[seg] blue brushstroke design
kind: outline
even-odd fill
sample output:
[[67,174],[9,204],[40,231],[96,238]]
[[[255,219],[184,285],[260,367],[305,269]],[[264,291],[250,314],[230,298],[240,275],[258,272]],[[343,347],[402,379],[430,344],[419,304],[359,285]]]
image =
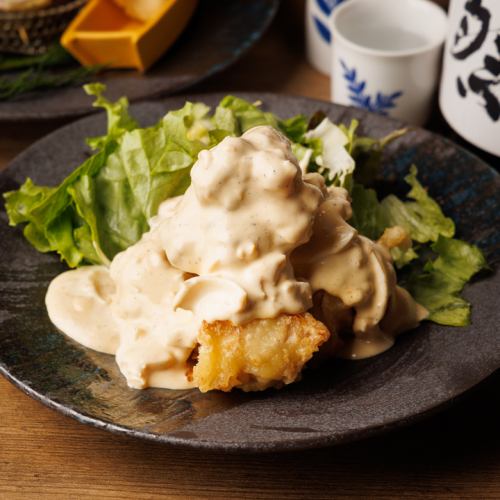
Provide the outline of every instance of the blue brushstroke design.
[[378,114],[387,115],[389,110],[396,107],[396,100],[403,95],[403,91],[397,91],[389,94],[385,94],[381,92],[377,92],[374,96],[365,93],[366,84],[365,80],[358,79],[358,75],[355,68],[350,68],[342,59],[340,61],[343,71],[343,77],[346,82],[349,93],[349,98],[352,104],[356,106]]
[[313,19],[316,27],[320,35],[326,43],[330,44],[331,40],[331,35],[330,31],[326,25],[315,16],[313,16]]
[[316,3],[319,8],[325,15],[329,17],[334,8],[344,0],[316,0]]
[[[336,7],[346,0],[316,0],[316,3],[320,10],[326,17],[330,17],[331,14],[335,7]],[[312,15],[316,28],[321,37],[326,43],[331,44],[331,34],[330,29],[326,26],[324,22],[317,17]]]

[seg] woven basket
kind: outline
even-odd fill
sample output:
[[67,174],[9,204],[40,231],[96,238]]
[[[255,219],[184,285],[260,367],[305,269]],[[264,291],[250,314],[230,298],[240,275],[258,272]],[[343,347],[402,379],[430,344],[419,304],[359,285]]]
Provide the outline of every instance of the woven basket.
[[39,54],[45,52],[50,45],[54,43],[81,7],[85,4],[88,0],[70,0],[45,8],[22,11],[0,12],[0,52],[4,52],[31,55]]

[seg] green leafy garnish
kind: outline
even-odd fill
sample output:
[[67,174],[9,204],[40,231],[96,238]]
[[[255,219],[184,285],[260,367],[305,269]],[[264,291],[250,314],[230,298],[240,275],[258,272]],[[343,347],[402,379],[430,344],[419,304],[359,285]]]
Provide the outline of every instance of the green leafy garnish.
[[440,235],[450,238],[455,234],[455,226],[453,221],[449,218],[445,217],[440,207],[435,200],[430,197],[417,179],[417,168],[413,164],[410,170],[410,174],[405,177],[405,181],[412,187],[407,196],[414,201],[403,202],[394,195],[387,196],[382,202],[382,210],[386,219],[386,226],[397,225],[406,229],[413,240],[421,243],[425,243],[431,241],[436,241]]
[[118,139],[124,132],[138,128],[137,122],[129,115],[128,110],[129,103],[127,97],[121,97],[117,102],[111,102],[102,95],[106,89],[105,85],[100,83],[84,84],[83,89],[87,94],[96,98],[93,103],[93,107],[98,107],[106,110],[107,120],[107,131],[104,136],[92,138],[88,138],[86,142],[92,149],[96,150],[102,147],[108,142]]
[[[350,223],[363,234],[372,239],[379,239],[386,228],[397,226],[404,229],[415,243],[421,243],[436,242],[440,236],[451,238],[455,235],[455,227],[453,221],[444,215],[439,205],[428,194],[417,179],[417,168],[413,164],[409,171],[411,173],[404,178],[411,188],[407,195],[410,201],[404,201],[391,194],[379,202],[375,189],[366,188],[359,183],[355,183],[352,193],[353,216]],[[391,251],[397,267],[403,267],[418,256],[414,249],[403,250],[396,248]]]
[[[72,85],[79,85],[85,82],[91,76],[102,70],[105,66],[99,65],[84,67],[75,65],[75,59],[59,44],[53,44],[44,54],[29,56],[0,55],[0,72],[11,72],[11,73],[0,77],[0,100],[9,100],[34,90],[56,88]],[[25,69],[17,74],[12,72]]]
[[350,191],[352,183],[352,179],[355,167],[355,161],[349,153],[346,147],[349,143],[349,138],[341,128],[331,122],[329,119],[325,118],[317,127],[309,131],[305,135],[305,139],[311,144],[310,140],[320,141],[322,149],[318,151],[317,142],[315,147],[313,142],[313,158],[319,172],[324,176],[329,185],[342,186]]
[[226,128],[225,123],[219,123],[220,127],[228,131],[233,135],[239,136],[250,128],[261,125],[269,125],[277,128],[279,121],[275,115],[271,113],[263,111],[256,103],[252,104],[240,98],[230,95],[223,98],[218,107],[215,113],[217,117],[217,112],[221,113],[220,108],[231,111],[232,116],[230,120],[233,125],[232,129]]
[[202,145],[186,139],[185,119],[190,118],[189,110],[170,113],[154,127],[140,129],[127,113],[128,103],[125,98],[111,104],[102,97],[102,87],[96,86],[86,89],[98,96],[97,102],[108,111],[108,135],[91,141],[99,151],[76,169],[56,188],[37,188],[29,178],[19,190],[5,194],[7,212],[11,224],[27,223],[23,233],[36,249],[43,252],[56,251],[71,268],[86,263],[107,264],[120,251],[135,243],[149,227],[148,221],[157,211],[159,203],[169,197],[182,194],[189,185],[189,171]]
[[379,239],[386,228],[397,226],[404,228],[415,243],[420,243],[418,250],[424,254],[433,254],[435,258],[427,261],[420,260],[415,246],[408,248],[392,248],[391,253],[396,266],[401,269],[411,263],[410,277],[405,279],[402,284],[418,302],[429,310],[429,320],[442,324],[453,326],[463,326],[469,324],[470,306],[459,294],[467,282],[480,270],[487,267],[485,258],[479,248],[457,239],[453,239],[455,228],[453,221],[445,216],[439,206],[428,194],[417,179],[417,169],[413,165],[404,180],[412,187],[407,195],[410,201],[404,201],[391,194],[379,202],[375,191],[355,183],[352,192],[353,216],[350,223],[366,236],[372,239]]
[[427,262],[422,269],[418,267],[414,268],[404,285],[415,299],[419,303],[429,310],[429,320],[445,325],[462,326],[470,323],[470,304],[464,299],[459,296],[465,285],[476,273],[483,269],[487,268],[487,263],[481,251],[475,246],[460,240],[439,236],[438,240],[430,247],[437,254],[436,258]]
[[56,43],[49,47],[44,53],[36,55],[24,55],[0,54],[0,71],[9,71],[36,66],[46,68],[69,64],[75,61],[73,57],[58,43]]

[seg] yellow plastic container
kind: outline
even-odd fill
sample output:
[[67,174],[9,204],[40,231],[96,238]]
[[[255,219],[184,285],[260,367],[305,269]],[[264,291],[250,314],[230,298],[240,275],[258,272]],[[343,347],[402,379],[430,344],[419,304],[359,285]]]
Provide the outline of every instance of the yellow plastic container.
[[145,71],[149,67],[171,46],[186,26],[197,4],[197,0],[168,0],[158,13],[152,18],[145,22],[130,18],[125,13],[113,0],[90,0],[70,24],[61,38],[61,44],[84,66],[101,64],[116,68],[136,68],[141,71]]

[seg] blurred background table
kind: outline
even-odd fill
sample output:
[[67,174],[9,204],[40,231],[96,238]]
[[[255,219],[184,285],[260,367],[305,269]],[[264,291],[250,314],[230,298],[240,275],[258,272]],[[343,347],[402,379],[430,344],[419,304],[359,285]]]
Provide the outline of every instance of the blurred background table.
[[[33,498],[119,498],[148,499],[161,497],[174,498],[242,498],[257,499],[298,498],[461,498],[500,499],[500,373],[497,373],[474,391],[453,404],[445,411],[417,425],[363,442],[327,449],[268,455],[223,454],[178,449],[116,436],[85,426],[52,411],[30,399],[0,377],[0,499]],[[258,90],[301,95],[327,100],[329,96],[329,79],[314,71],[306,62],[303,54],[302,1],[287,0],[282,6],[277,18],[264,38],[233,67],[197,86],[192,92]],[[31,143],[64,123],[57,121],[48,123],[0,124],[0,169]],[[444,126],[437,112],[429,126],[441,131]],[[485,157],[493,164],[499,159]]]

